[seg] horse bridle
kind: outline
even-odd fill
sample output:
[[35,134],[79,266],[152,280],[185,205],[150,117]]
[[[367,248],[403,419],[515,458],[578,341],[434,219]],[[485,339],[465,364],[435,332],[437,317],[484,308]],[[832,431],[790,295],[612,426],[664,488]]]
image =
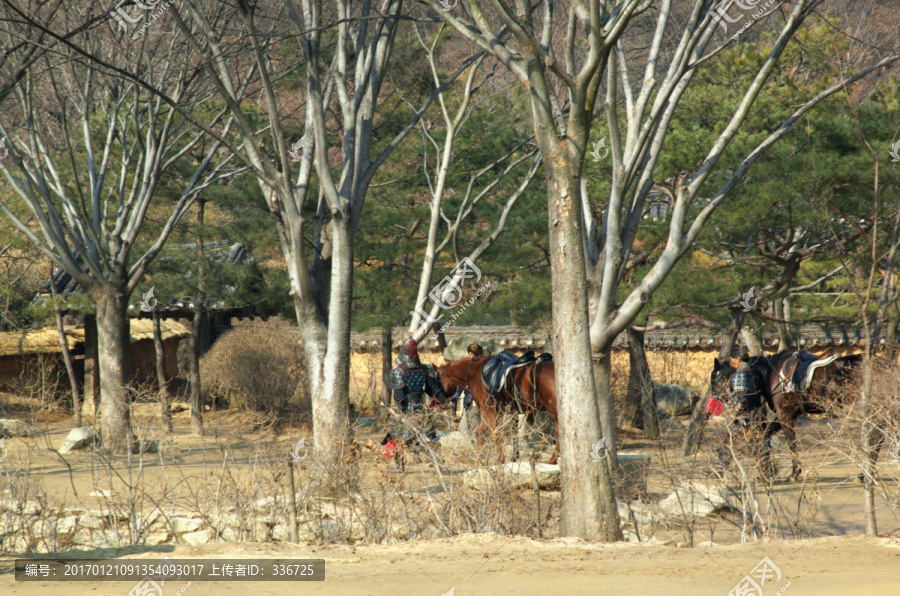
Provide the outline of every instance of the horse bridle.
[[[471,358],[468,370],[467,369],[465,391],[468,392],[470,384],[469,385],[469,380],[473,364],[474,364],[475,357],[471,357]],[[440,371],[440,375],[443,379],[444,373],[451,363],[448,363],[441,367]]]

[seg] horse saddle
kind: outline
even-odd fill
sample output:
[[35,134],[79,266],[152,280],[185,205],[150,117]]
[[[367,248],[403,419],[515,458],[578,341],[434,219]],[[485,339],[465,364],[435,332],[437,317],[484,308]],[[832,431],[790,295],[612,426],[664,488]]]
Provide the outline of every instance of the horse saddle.
[[504,350],[493,357],[485,364],[482,370],[482,379],[484,386],[492,397],[496,395],[506,387],[506,378],[511,371],[536,362],[551,360],[552,356],[548,353],[544,353],[537,357],[531,349],[520,357],[508,351]]
[[779,373],[780,380],[784,393],[799,393],[807,390],[817,369],[828,365],[837,360],[838,356],[834,355],[824,358],[818,358],[814,355],[804,351],[799,351],[794,353],[790,359],[786,360]]

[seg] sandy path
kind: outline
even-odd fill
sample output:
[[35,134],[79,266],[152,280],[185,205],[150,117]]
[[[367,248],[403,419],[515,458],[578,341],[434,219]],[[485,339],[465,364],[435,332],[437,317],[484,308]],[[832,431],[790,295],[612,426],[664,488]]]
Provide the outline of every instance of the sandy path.
[[[108,552],[106,556],[129,558],[246,557],[313,557],[326,559],[326,582],[289,583],[279,582],[195,582],[182,592],[185,596],[314,594],[353,595],[442,595],[455,588],[453,596],[546,594],[559,595],[656,595],[725,596],[766,555],[782,570],[782,580],[764,585],[764,596],[774,595],[790,581],[783,595],[897,596],[900,592],[900,539],[868,539],[858,536],[797,541],[769,541],[750,544],[691,549],[627,544],[600,545],[571,540],[534,541],[518,537],[509,538],[493,535],[470,535],[449,539],[387,545],[346,546],[276,546],[269,544],[251,544],[195,550],[181,546],[167,552],[141,553],[134,548]],[[10,571],[11,559],[0,560],[0,593],[21,596],[52,594],[109,596],[125,596],[135,585],[131,582],[15,582]],[[184,584],[166,584],[165,596],[175,595]]]

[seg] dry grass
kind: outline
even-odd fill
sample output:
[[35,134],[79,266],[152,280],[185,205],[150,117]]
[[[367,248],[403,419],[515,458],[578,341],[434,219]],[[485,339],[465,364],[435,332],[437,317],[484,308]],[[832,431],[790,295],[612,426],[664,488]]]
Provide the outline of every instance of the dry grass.
[[210,397],[223,397],[233,406],[247,410],[269,414],[277,414],[286,408],[293,400],[300,409],[309,412],[310,406],[309,381],[304,362],[303,348],[297,343],[297,332],[281,320],[271,320],[266,323],[256,322],[233,329],[222,336],[201,360],[201,380]]

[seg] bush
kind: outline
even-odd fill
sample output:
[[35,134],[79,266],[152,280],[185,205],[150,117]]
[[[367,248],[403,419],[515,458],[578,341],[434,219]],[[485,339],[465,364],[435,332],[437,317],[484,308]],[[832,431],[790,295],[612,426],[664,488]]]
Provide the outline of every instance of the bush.
[[201,360],[201,385],[212,396],[225,398],[231,406],[257,412],[276,414],[284,410],[292,400],[302,410],[308,413],[310,409],[309,379],[306,370],[302,346],[298,345],[299,335],[296,330],[280,319],[273,319],[267,322],[258,321],[232,329],[219,338],[209,351]]

